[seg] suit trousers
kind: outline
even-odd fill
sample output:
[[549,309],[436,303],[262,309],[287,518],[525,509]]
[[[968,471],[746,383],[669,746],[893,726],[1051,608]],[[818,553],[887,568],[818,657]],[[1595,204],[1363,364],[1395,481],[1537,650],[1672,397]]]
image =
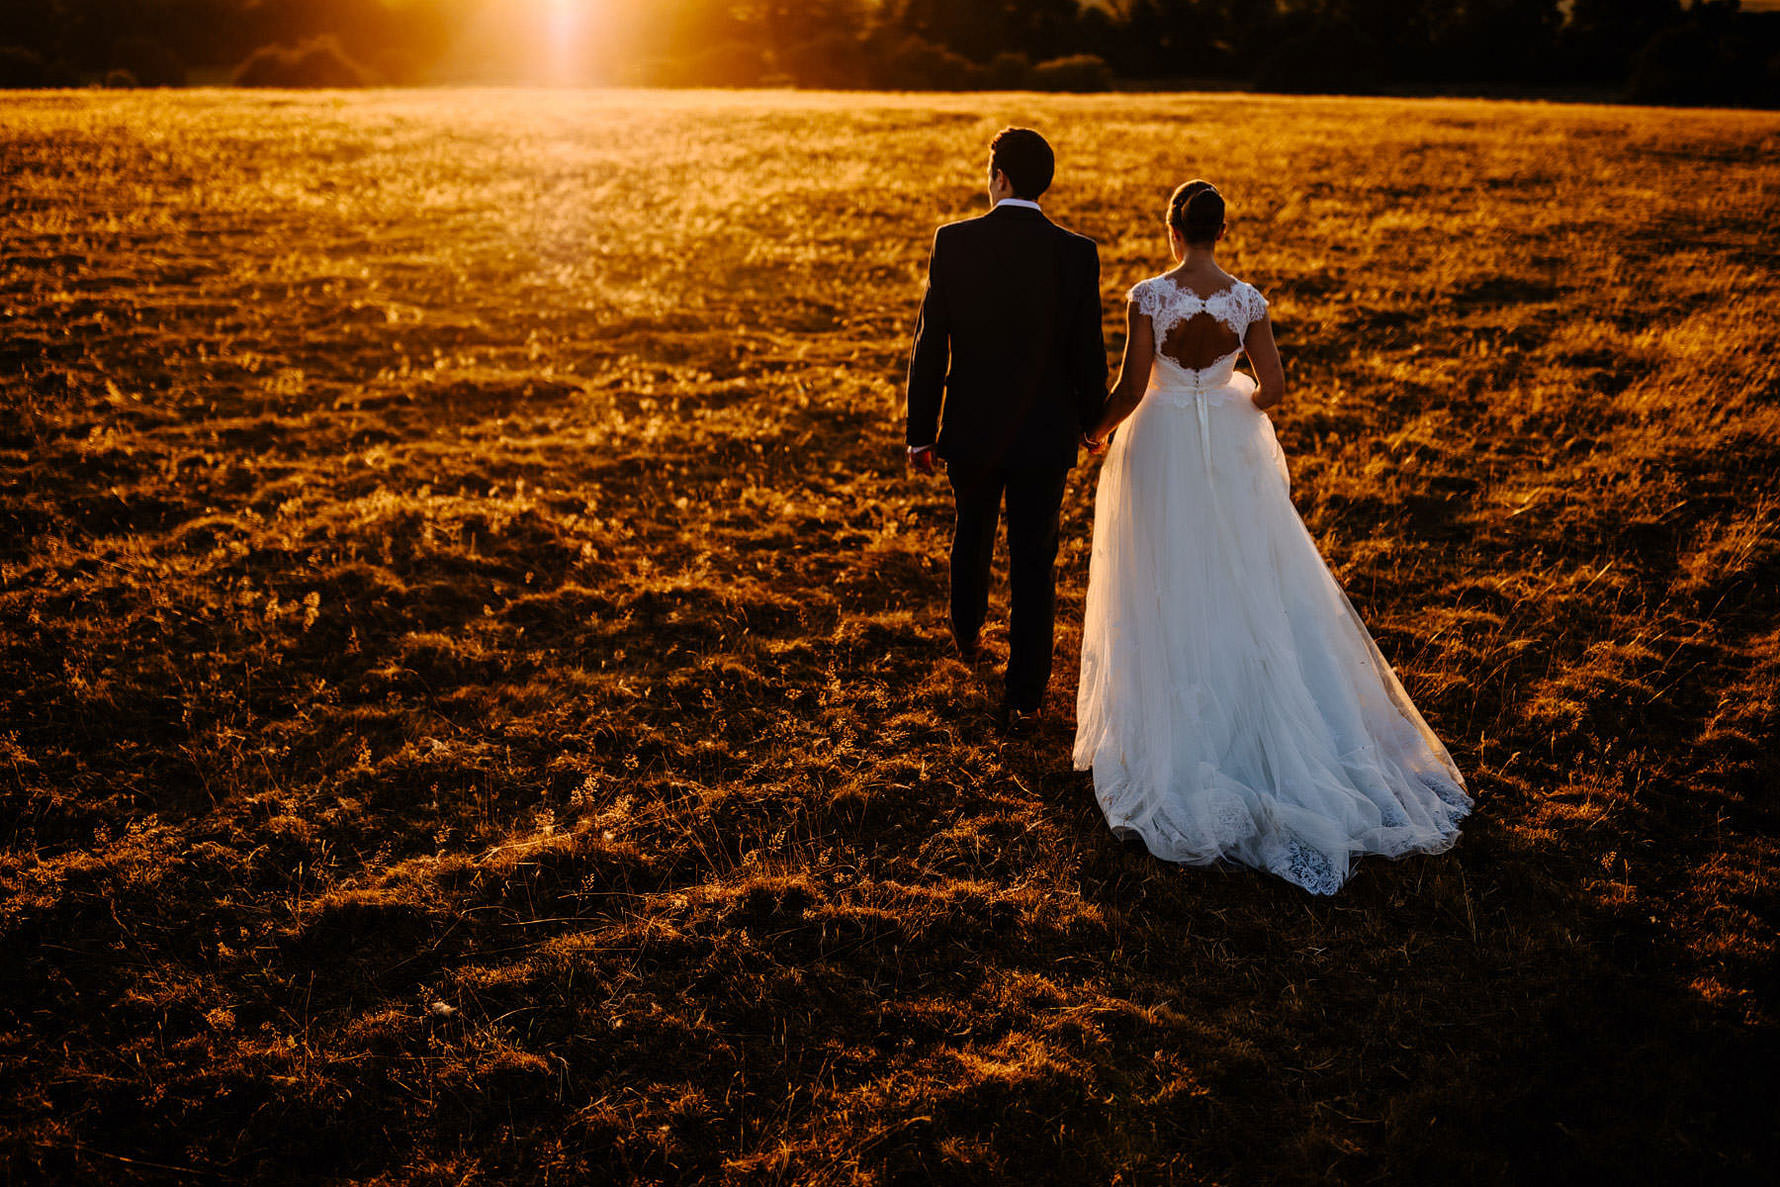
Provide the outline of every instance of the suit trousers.
[[1006,701],[1010,708],[1032,712],[1040,707],[1050,675],[1054,642],[1055,560],[1058,546],[1060,510],[1069,470],[1065,468],[986,468],[948,464],[948,475],[955,497],[956,521],[950,560],[950,620],[955,639],[967,645],[975,641],[986,616],[992,556],[1004,496],[1007,510],[1010,600],[1009,657],[1005,675]]

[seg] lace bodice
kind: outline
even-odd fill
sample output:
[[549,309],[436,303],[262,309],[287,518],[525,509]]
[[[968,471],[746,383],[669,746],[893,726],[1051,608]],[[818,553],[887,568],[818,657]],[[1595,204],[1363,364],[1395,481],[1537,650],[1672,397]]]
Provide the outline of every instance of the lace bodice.
[[1206,298],[1181,287],[1170,276],[1162,275],[1146,279],[1133,286],[1127,295],[1151,321],[1157,341],[1162,342],[1176,325],[1203,312],[1208,314],[1227,327],[1241,339],[1250,325],[1266,314],[1268,303],[1257,288],[1240,280]]
[[[1268,303],[1256,287],[1240,280],[1206,298],[1180,286],[1169,276],[1158,276],[1140,282],[1129,290],[1128,297],[1150,319],[1156,348],[1152,381],[1159,389],[1202,393],[1228,385],[1244,348],[1247,329],[1267,313]],[[1236,347],[1194,368],[1169,353],[1168,342],[1171,332],[1184,323],[1203,314],[1209,316],[1234,335]]]

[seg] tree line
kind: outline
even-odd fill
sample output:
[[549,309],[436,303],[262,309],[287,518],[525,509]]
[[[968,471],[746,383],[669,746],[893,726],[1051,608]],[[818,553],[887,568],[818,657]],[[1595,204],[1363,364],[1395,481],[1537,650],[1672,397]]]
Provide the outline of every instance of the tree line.
[[196,81],[285,86],[529,82],[900,89],[1103,89],[1114,86],[1234,86],[1276,91],[1358,93],[1480,87],[1501,91],[1570,89],[1646,102],[1780,106],[1780,12],[1744,12],[1736,0],[1139,0],[589,0],[580,23],[560,24],[561,7],[540,0],[36,0],[0,7],[0,86],[181,85]]

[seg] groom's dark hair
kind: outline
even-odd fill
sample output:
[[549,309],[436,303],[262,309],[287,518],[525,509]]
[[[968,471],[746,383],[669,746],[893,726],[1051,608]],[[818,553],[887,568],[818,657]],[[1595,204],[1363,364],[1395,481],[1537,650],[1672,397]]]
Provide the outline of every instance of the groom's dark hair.
[[1054,176],[1055,162],[1054,154],[1048,142],[1037,132],[1028,128],[1008,127],[998,132],[991,142],[991,168],[1005,174],[1017,198],[1035,200],[1048,189]]

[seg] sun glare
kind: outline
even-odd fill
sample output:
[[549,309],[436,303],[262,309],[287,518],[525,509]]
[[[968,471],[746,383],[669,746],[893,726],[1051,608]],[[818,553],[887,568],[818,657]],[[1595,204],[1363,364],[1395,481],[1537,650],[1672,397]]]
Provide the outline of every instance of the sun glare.
[[574,85],[587,81],[587,63],[586,53],[593,0],[536,0],[545,7],[539,24],[543,42],[541,58],[545,81],[551,85],[561,86]]
[[439,68],[440,76],[462,80],[567,87],[606,81],[611,49],[612,7],[608,0],[471,0]]

